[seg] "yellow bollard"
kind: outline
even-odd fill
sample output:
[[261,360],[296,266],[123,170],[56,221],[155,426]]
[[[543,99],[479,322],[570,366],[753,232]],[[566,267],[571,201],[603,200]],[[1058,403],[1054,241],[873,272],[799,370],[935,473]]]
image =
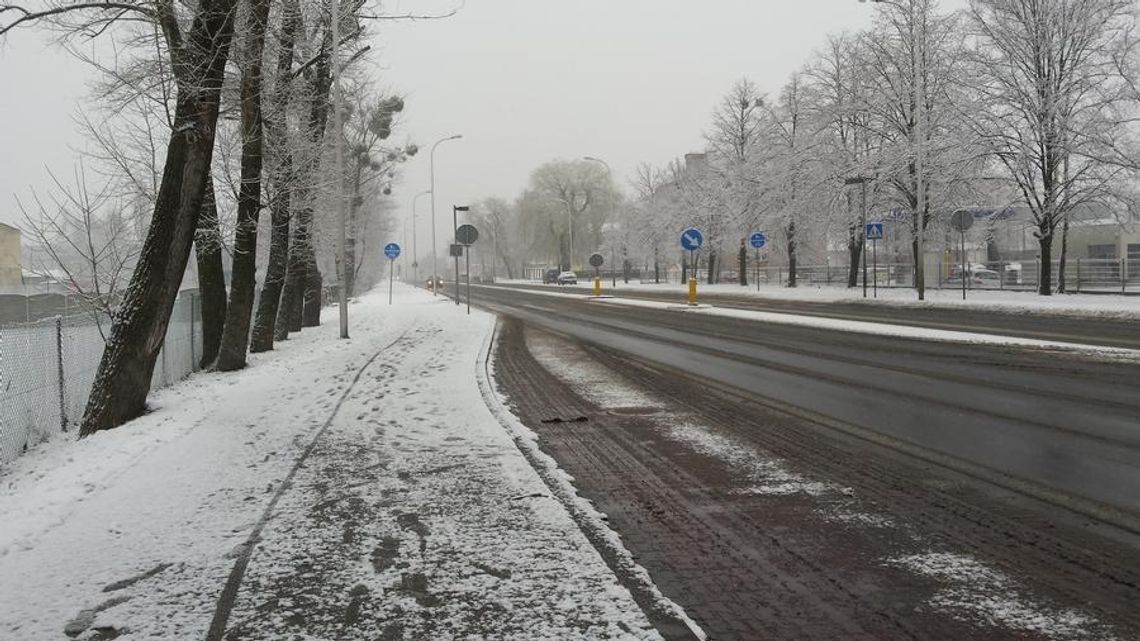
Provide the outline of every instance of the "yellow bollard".
[[594,297],[601,296],[602,290],[601,280],[600,277],[595,277],[594,281],[593,290]]
[[691,277],[688,282],[688,304],[691,306],[697,306],[697,280],[695,277]]

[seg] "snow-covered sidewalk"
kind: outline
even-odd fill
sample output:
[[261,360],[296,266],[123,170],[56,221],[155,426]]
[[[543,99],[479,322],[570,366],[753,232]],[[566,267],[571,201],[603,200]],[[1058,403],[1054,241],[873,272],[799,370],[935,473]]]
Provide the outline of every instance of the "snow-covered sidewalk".
[[659,638],[628,594],[529,465],[483,400],[475,374],[494,324],[491,316],[476,312],[468,317],[448,300],[402,287],[392,308],[384,295],[367,295],[351,306],[353,339],[337,340],[335,323],[302,333],[236,374],[202,374],[154,396],[155,411],[119,429],[76,442],[59,439],[17,460],[0,478],[0,636],[14,641],[62,638],[64,631],[75,638],[204,639],[211,624],[226,620],[227,639],[246,639]]

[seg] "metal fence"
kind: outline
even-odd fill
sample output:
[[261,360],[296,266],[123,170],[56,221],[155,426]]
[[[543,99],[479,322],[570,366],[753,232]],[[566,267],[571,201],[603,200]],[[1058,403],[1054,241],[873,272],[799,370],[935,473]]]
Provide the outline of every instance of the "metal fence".
[[[1105,293],[1140,294],[1140,259],[1074,259],[1067,261],[1065,273],[1066,291],[1070,293]],[[965,283],[970,290],[989,290],[1037,291],[1041,263],[1037,260],[971,263],[971,274]],[[866,276],[868,286],[874,283],[883,288],[913,288],[913,263],[887,262],[867,265]],[[848,281],[848,265],[822,265],[797,265],[797,285],[846,287]],[[786,286],[790,279],[787,265],[750,266],[747,276],[750,285]],[[963,284],[957,265],[943,260],[942,264],[928,266],[927,283],[932,288],[959,288]],[[655,273],[652,269],[635,271],[631,279],[641,283],[676,283],[682,280],[682,271],[671,265]],[[740,283],[739,269],[721,269],[718,274],[718,283]],[[1060,261],[1052,261],[1053,287],[1057,288],[1060,278]],[[700,282],[707,282],[707,269],[702,266],[694,272]],[[864,273],[860,266],[855,285],[862,286]],[[605,278],[609,278],[609,272],[603,272]],[[617,276],[620,281],[623,275],[619,272]]]
[[[29,448],[59,432],[73,430],[82,416],[103,352],[104,338],[91,314],[45,317],[31,322],[0,324],[0,464],[7,463]],[[196,371],[201,357],[200,306],[197,291],[187,291],[180,295],[175,305],[152,380],[152,389],[168,386]]]

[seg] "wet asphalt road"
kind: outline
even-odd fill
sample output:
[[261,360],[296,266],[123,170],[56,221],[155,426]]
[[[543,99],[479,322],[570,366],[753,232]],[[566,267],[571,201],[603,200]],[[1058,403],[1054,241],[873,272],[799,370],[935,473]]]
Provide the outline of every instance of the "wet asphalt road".
[[[980,333],[998,333],[1004,335],[1055,341],[1089,343],[1098,345],[1140,349],[1140,329],[1135,321],[1112,318],[1075,318],[1070,316],[1008,311],[997,313],[983,309],[886,305],[873,300],[866,302],[822,302],[764,298],[753,289],[741,288],[741,295],[700,293],[700,302],[722,307],[896,324]],[[623,289],[619,283],[616,292],[621,297],[655,301],[684,302],[684,294],[675,290],[652,291]],[[511,288],[521,290],[590,294],[590,288],[585,286],[552,287],[534,284],[512,284]],[[611,289],[608,282],[603,285],[607,294]]]
[[[1135,531],[1140,520],[1140,364],[1135,360],[1107,360],[1086,354],[977,344],[947,343],[833,331],[603,303],[575,297],[553,297],[517,289],[474,287],[476,303],[498,313],[707,381],[815,420],[994,481],[1100,517]],[[1136,341],[1113,322],[1086,327],[1083,332],[1072,320],[1023,317],[1025,331],[1062,340],[1120,345]],[[1001,315],[973,314],[993,327]],[[859,313],[900,315],[894,309]],[[919,323],[922,319],[907,314],[905,321]]]

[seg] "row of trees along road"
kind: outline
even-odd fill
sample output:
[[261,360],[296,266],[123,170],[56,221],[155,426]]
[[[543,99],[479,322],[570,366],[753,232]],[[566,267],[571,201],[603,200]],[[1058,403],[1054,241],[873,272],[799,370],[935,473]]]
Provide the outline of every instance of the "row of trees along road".
[[[917,233],[921,216],[929,238],[943,232],[954,209],[966,206],[1014,207],[1027,212],[1040,255],[1039,294],[1054,292],[1051,257],[1065,258],[1068,226],[1074,211],[1092,208],[1129,215],[1136,210],[1138,155],[1136,119],[1140,105],[1137,6],[1132,0],[971,0],[965,10],[944,12],[934,0],[892,0],[872,5],[874,23],[865,31],[830,35],[778,90],[770,92],[743,78],[715,105],[702,152],[660,167],[640,166],[627,194],[620,193],[595,163],[556,161],[535,169],[528,188],[511,203],[493,198],[482,209],[509,221],[499,242],[500,262],[513,274],[527,264],[570,265],[568,236],[575,237],[573,264],[580,267],[594,250],[615,254],[659,273],[664,256],[676,261],[678,231],[692,224],[705,232],[709,281],[717,280],[723,256],[746,257],[744,240],[752,230],[765,230],[788,269],[788,284],[795,287],[801,255],[820,265],[831,247],[847,247],[848,285],[855,286],[864,243],[861,204],[865,186],[868,209],[907,222],[912,240],[909,261],[917,265]],[[924,208],[919,212],[919,146],[923,151]],[[618,201],[616,221],[609,218],[610,198]],[[867,180],[861,185],[844,185],[851,178]]]
[[[329,4],[307,0],[202,0],[196,3],[137,0],[72,3],[52,0],[38,6],[0,4],[0,38],[15,28],[35,25],[61,33],[63,45],[92,68],[92,99],[79,120],[90,143],[73,185],[57,179],[53,196],[19,203],[37,246],[32,266],[67,279],[108,331],[105,348],[80,429],[82,436],[116,426],[143,413],[153,370],[193,250],[202,302],[204,365],[225,371],[245,367],[247,353],[272,349],[274,341],[319,322],[323,270],[345,271],[349,287],[378,276],[378,260],[369,265],[363,249],[381,239],[392,185],[400,164],[418,152],[414,144],[389,145],[404,105],[402,98],[373,89],[363,68],[368,55],[368,25],[375,20],[447,17],[381,14],[360,2],[341,2],[339,15],[331,16]],[[337,265],[329,238],[336,222],[334,198],[347,193],[349,265]],[[326,157],[337,137],[349,152],[344,175],[336,175]],[[333,132],[328,114],[336,107],[342,111],[343,130]],[[260,297],[256,297],[259,256],[267,257]],[[269,234],[259,234],[261,209],[269,209]],[[333,74],[341,71],[342,95],[333,96]],[[332,20],[339,20],[340,42],[332,43]],[[232,267],[228,291],[224,272],[227,257]]]

